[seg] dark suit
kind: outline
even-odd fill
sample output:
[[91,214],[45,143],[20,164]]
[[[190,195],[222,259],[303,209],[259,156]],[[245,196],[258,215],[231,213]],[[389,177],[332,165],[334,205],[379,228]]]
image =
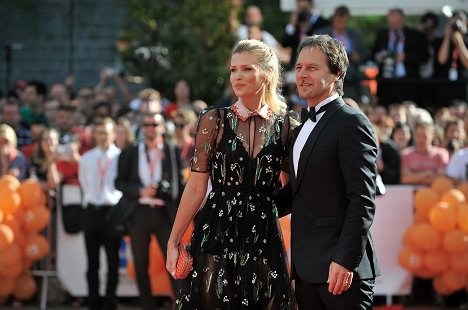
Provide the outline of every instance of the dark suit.
[[[149,259],[149,246],[151,235],[155,235],[161,248],[162,252],[165,256],[167,252],[167,244],[177,210],[178,202],[182,188],[182,181],[180,155],[178,151],[174,146],[164,142],[162,164],[162,179],[166,180],[171,183],[172,199],[166,201],[166,205],[162,207],[152,207],[148,205],[142,205],[138,203],[140,189],[144,188],[139,175],[139,152],[138,145],[134,145],[127,148],[122,151],[119,157],[118,166],[118,174],[115,183],[117,189],[121,191],[128,202],[128,207],[133,209],[131,214],[127,223],[130,235],[138,287],[140,295],[142,309],[157,309],[152,295],[150,281],[148,273]],[[176,283],[170,275],[174,292],[176,289]]]
[[[403,31],[405,39],[403,48],[405,55],[404,63],[406,70],[406,77],[413,78],[419,78],[419,71],[420,65],[429,59],[429,52],[427,40],[424,34],[421,32],[412,28],[404,27],[402,31]],[[374,42],[373,52],[373,56],[380,51],[388,51],[389,29],[384,29],[377,32],[376,38]],[[380,65],[379,75],[383,72],[382,68]]]
[[[318,292],[316,304],[309,299],[301,305],[301,299],[298,295],[299,309],[320,309],[319,303],[326,305],[327,309],[354,309],[352,302],[360,299],[363,292],[368,300],[363,301],[366,309],[372,301],[372,292],[373,280],[380,273],[369,229],[372,223],[375,210],[376,174],[376,156],[377,150],[374,134],[370,123],[363,114],[346,105],[340,97],[332,102],[309,136],[302,150],[299,161],[297,175],[294,171],[293,160],[290,161],[290,174],[292,195],[291,240],[293,275],[296,280],[296,288],[299,282],[314,288],[308,296],[312,298],[312,292]],[[354,272],[353,284],[349,290],[340,295],[334,296],[326,290],[330,264],[332,261]],[[299,126],[291,144],[293,146],[297,137],[303,126]],[[293,159],[293,147],[289,158]]]

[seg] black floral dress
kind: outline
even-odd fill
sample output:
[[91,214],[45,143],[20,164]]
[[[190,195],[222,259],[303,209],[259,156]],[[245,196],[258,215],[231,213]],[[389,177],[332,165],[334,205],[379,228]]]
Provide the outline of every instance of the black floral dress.
[[207,110],[202,113],[198,125],[195,147],[191,170],[195,172],[209,172],[212,188],[196,217],[191,244],[194,260],[193,269],[183,283],[177,304],[180,309],[295,309],[295,303],[287,268],[286,257],[281,231],[279,227],[277,209],[270,195],[278,184],[280,170],[287,170],[287,151],[293,125],[297,123],[295,113],[289,113],[285,116],[278,116],[270,112],[266,118],[256,114],[243,120],[234,107]]

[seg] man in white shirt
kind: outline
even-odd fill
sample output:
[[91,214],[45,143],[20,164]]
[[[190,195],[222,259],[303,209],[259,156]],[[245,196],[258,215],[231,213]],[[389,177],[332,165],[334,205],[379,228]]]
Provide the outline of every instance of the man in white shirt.
[[[83,194],[83,204],[85,208],[84,217],[84,236],[87,256],[88,268],[86,275],[88,287],[88,297],[89,309],[116,309],[116,290],[118,282],[119,250],[121,238],[111,233],[105,219],[109,209],[115,206],[121,197],[121,192],[115,189],[114,183],[117,173],[117,161],[120,151],[114,144],[115,134],[115,124],[111,118],[105,118],[97,121],[94,125],[94,135],[97,146],[83,154],[79,163],[79,171],[78,175]],[[99,277],[100,249],[102,245],[105,249],[107,261],[107,271],[106,294],[102,303],[99,294]]]
[[300,310],[309,309],[313,310],[372,309],[374,280],[380,273],[378,264],[369,230],[373,220],[375,209],[377,145],[371,124],[364,114],[346,105],[342,99],[343,91],[343,82],[349,63],[344,46],[339,42],[328,35],[315,35],[305,39],[299,47],[297,62],[295,66],[297,88],[301,98],[307,100],[308,110],[304,111],[303,124],[298,127],[291,144],[290,176],[292,193],[291,240],[292,272],[295,283],[296,299]]

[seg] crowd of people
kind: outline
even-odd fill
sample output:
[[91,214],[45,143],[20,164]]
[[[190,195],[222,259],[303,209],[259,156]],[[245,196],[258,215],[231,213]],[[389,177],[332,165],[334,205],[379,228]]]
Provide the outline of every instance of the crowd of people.
[[[382,184],[428,185],[436,176],[447,175],[457,182],[468,181],[468,153],[467,150],[468,109],[465,95],[458,100],[447,100],[447,104],[434,103],[434,107],[421,108],[411,99],[384,105],[378,98],[363,103],[360,66],[371,58],[379,67],[379,76],[385,79],[444,77],[451,81],[464,81],[468,66],[466,14],[456,11],[448,21],[441,36],[437,32],[437,14],[427,13],[421,19],[422,31],[406,27],[403,9],[391,9],[387,16],[388,28],[378,32],[372,53],[366,50],[361,32],[347,27],[351,15],[348,8],[340,5],[328,21],[314,10],[313,1],[297,0],[297,12],[293,13],[280,41],[263,28],[263,15],[257,6],[246,7],[245,24],[231,20],[234,35],[238,40],[231,61],[231,87],[228,87],[228,103],[209,104],[234,107],[235,114],[210,108],[203,100],[194,100],[190,93],[190,83],[182,78],[174,84],[173,101],[166,98],[155,88],[146,88],[132,95],[122,75],[112,75],[104,69],[96,86],[74,89],[73,78],[48,87],[40,81],[17,81],[4,97],[0,98],[0,175],[12,174],[20,180],[35,178],[40,181],[44,191],[52,195],[62,184],[80,185],[83,191],[84,228],[88,267],[86,277],[89,291],[88,304],[90,309],[115,309],[120,235],[106,228],[110,210],[122,201],[132,211],[127,215],[127,232],[130,236],[142,309],[155,309],[147,272],[150,235],[157,237],[164,254],[173,253],[170,262],[174,263],[175,249],[167,248],[168,240],[176,243],[203,201],[208,178],[222,182],[223,186],[213,184],[213,196],[219,196],[227,186],[241,187],[244,180],[268,182],[268,190],[279,184],[271,181],[287,170],[287,165],[273,166],[252,175],[241,169],[242,155],[257,158],[266,143],[264,133],[251,143],[250,120],[253,119],[283,144],[290,145],[289,133],[299,124],[293,113],[286,121],[272,118],[267,109],[250,102],[249,95],[241,92],[232,74],[258,60],[260,47],[242,41],[249,38],[262,41],[276,53],[279,67],[270,70],[262,83],[265,99],[272,111],[300,110],[307,106],[306,93],[296,91],[299,76],[306,66],[313,66],[302,60],[302,65],[296,65],[302,44],[311,34],[327,35],[342,43],[350,66],[332,73],[342,82],[344,102],[366,116],[376,135],[376,165]],[[219,223],[213,223],[209,212],[201,215],[207,221],[198,223],[194,241],[201,242],[195,250],[201,253],[205,248],[224,250],[211,235],[206,240],[202,233],[212,225],[231,238],[249,243],[245,231],[233,231],[226,217],[231,210],[219,209]],[[276,282],[276,295],[262,301],[279,305],[294,305],[294,298],[288,287],[287,270],[279,261],[273,264],[264,261],[265,269],[274,268],[285,282]],[[99,298],[99,247],[106,248],[108,274],[105,300]],[[197,262],[196,269],[201,275],[209,265],[219,276],[227,257],[207,256]],[[227,153],[239,155],[231,159],[234,163],[222,174],[226,153],[217,153],[221,171],[210,171],[209,154],[219,146]],[[189,170],[203,173],[192,173],[188,186],[192,194],[181,201],[181,205],[192,210],[177,216],[183,218],[176,221],[177,207]],[[186,304],[225,303],[220,294],[215,301],[215,291],[200,299],[186,299]],[[258,208],[257,226],[277,236],[277,227],[259,225],[272,214],[264,215]],[[270,205],[263,196],[265,189],[259,190],[258,201],[253,202],[244,197],[246,205],[261,206]],[[277,91],[278,82],[282,78],[286,85],[283,93],[287,100],[267,97]],[[225,133],[245,137],[240,146],[220,139]],[[254,257],[259,245],[237,254],[232,245],[223,245],[238,255]],[[260,291],[267,282],[270,274],[257,274]],[[279,148],[272,151],[278,162],[289,161]],[[196,296],[195,286],[182,287],[185,296]],[[379,271],[352,265],[375,278]],[[286,69],[282,76],[267,76],[276,70],[279,72],[280,61]],[[242,274],[246,276],[256,269],[248,264]],[[259,299],[246,287],[247,300]],[[340,294],[349,289],[348,284],[335,288]],[[220,126],[227,132],[211,137]],[[254,55],[254,58],[235,58],[234,55]],[[251,233],[252,218],[244,223]],[[349,272],[336,272],[341,277],[349,277]],[[274,239],[281,253],[281,241]],[[112,78],[117,89],[108,85]],[[242,201],[242,190],[235,201]],[[178,285],[173,279],[172,284],[175,292]],[[240,8],[242,1],[232,1]],[[176,220],[175,232],[170,230]],[[220,275],[219,282],[228,279]],[[202,140],[195,132],[204,134]],[[202,115],[197,129],[197,118]]]

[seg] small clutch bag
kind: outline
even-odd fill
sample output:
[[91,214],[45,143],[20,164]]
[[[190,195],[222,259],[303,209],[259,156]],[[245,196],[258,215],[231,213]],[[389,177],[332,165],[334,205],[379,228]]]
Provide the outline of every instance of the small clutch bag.
[[174,277],[176,279],[185,279],[188,275],[189,274],[191,269],[192,269],[193,259],[192,255],[190,253],[190,245],[179,246],[179,253],[176,265],[176,269]]

